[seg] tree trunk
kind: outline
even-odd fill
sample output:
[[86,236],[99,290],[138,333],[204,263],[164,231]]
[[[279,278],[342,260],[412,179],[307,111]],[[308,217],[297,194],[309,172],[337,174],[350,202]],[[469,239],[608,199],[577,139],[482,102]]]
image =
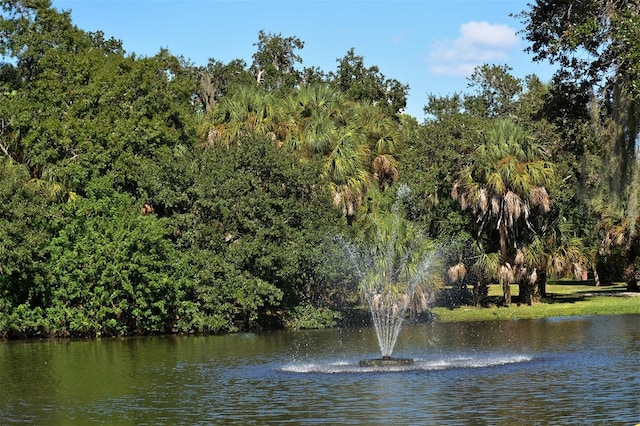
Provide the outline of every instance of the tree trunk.
[[508,253],[507,250],[507,242],[506,229],[504,224],[504,220],[501,220],[499,226],[500,248],[501,264],[504,265],[508,263],[507,260]]
[[527,279],[522,279],[518,282],[519,288],[519,299],[520,303],[528,305],[532,305],[533,298],[533,294],[532,287]]
[[211,76],[208,73],[204,72],[201,77],[202,101],[206,113],[212,111],[216,104],[215,96],[216,88],[213,87]]
[[597,287],[599,287],[601,283],[600,280],[595,263],[592,266],[593,273],[594,279],[594,285]]
[[626,263],[625,270],[625,279],[627,286],[627,291],[631,291],[636,292],[640,291],[638,284],[637,278],[636,261],[638,254],[636,250],[636,245],[640,245],[635,242],[637,241],[632,241],[627,249]]
[[524,279],[519,282],[520,295],[519,293],[520,302],[529,305],[529,306],[533,304],[541,301],[539,290],[539,285],[540,279],[536,280],[536,283],[531,283],[528,279]]
[[488,295],[488,286],[486,280],[475,280],[473,284],[472,293],[472,301],[474,306],[478,307],[482,306],[486,306],[486,303]]
[[[508,264],[507,259],[508,254],[507,249],[507,242],[506,229],[504,224],[504,220],[501,220],[499,225],[500,245],[500,250],[501,264],[504,265]],[[503,288],[504,305],[508,307],[511,303],[511,298],[510,279],[504,279],[502,284]]]
[[458,306],[469,303],[469,292],[467,286],[464,282],[464,280],[461,280],[452,284],[452,299],[454,306]]
[[543,300],[541,299],[547,297],[546,287],[547,279],[547,275],[545,271],[544,270],[540,270],[538,274],[537,289],[537,293],[539,296],[539,301]]
[[356,217],[353,215],[347,214],[346,217],[347,222],[348,226],[352,226],[354,222]]
[[640,291],[636,277],[636,269],[635,264],[628,264],[625,268],[625,279],[627,286],[626,290],[632,292],[636,292]]
[[504,305],[508,307],[511,303],[512,298],[511,297],[511,293],[510,282],[506,279],[503,283],[503,289]]

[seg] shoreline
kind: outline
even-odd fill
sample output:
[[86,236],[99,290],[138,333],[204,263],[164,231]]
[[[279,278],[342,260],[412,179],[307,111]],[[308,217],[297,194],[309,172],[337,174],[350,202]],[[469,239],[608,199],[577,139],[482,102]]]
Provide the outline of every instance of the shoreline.
[[[444,307],[439,307],[431,309],[437,322],[463,322],[520,319],[539,319],[557,317],[594,315],[615,315],[640,314],[640,292],[629,292],[619,284],[597,287],[591,286],[555,284],[547,287],[547,297],[540,303],[529,305],[517,304],[517,296],[509,307],[499,306],[484,307],[462,306],[452,309]],[[496,288],[492,290],[491,295],[495,295]]]

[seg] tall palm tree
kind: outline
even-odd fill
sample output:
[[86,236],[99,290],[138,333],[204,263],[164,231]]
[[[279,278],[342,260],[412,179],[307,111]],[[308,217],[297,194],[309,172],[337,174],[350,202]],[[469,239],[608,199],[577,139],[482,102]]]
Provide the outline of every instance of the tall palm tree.
[[330,150],[336,130],[343,122],[344,109],[347,105],[343,94],[325,84],[310,84],[302,87],[283,100],[283,107],[281,115],[283,123],[288,123],[284,128],[285,132],[279,135],[281,140],[295,149],[302,151],[304,155],[312,155],[317,154],[326,155]]
[[534,218],[537,213],[543,214],[549,212],[551,200],[547,188],[556,184],[557,176],[553,165],[542,158],[544,153],[540,147],[531,140],[521,127],[506,119],[500,119],[495,121],[484,135],[484,143],[477,148],[472,162],[461,171],[453,187],[452,196],[460,205],[463,210],[470,209],[477,218],[479,233],[491,231],[491,227],[496,230],[499,246],[501,269],[499,275],[503,285],[505,304],[511,304],[510,283],[515,275],[515,263],[517,251],[523,245],[522,236],[529,230],[534,230]]
[[398,180],[397,157],[401,135],[399,123],[370,102],[360,102],[348,101],[342,92],[330,86],[322,84],[313,84],[302,87],[283,101],[285,113],[281,114],[284,133],[278,133],[278,139],[301,152],[305,156],[322,155],[325,166],[324,174],[334,194],[334,205],[342,209],[350,224],[355,218],[356,213],[362,204],[368,188],[374,181],[381,189]]
[[343,208],[348,220],[352,221],[356,212],[363,202],[366,194],[372,184],[383,190],[398,180],[397,156],[400,149],[402,135],[398,121],[370,102],[358,102],[350,105],[344,113],[338,117],[342,124],[337,127],[331,151],[326,158],[326,174],[334,191],[334,204]]
[[370,151],[369,165],[373,179],[380,188],[384,188],[396,182],[399,176],[397,164],[397,155],[401,146],[402,134],[400,126],[397,120],[373,104],[368,102],[364,102],[359,104],[353,111],[353,119],[355,124],[363,133]]
[[274,118],[276,114],[276,97],[257,86],[239,86],[219,101],[214,109],[212,119],[207,121],[208,125],[206,137],[208,144],[221,143],[228,146],[238,142],[241,136],[251,134],[259,134],[268,135],[272,130]]
[[362,133],[348,125],[337,130],[333,140],[331,150],[325,158],[324,175],[328,181],[333,193],[333,203],[335,207],[341,208],[350,225],[355,218],[357,211],[361,205],[367,188],[371,181],[371,176],[367,167],[367,161],[370,151]]

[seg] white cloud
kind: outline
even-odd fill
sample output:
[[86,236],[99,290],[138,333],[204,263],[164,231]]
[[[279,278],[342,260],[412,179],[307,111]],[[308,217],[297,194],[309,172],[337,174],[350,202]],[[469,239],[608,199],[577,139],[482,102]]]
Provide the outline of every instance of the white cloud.
[[454,40],[441,40],[432,44],[428,62],[432,73],[438,75],[470,76],[474,68],[485,63],[505,62],[508,52],[519,44],[515,29],[503,24],[491,24],[487,22],[470,21],[461,25],[459,31],[459,36]]

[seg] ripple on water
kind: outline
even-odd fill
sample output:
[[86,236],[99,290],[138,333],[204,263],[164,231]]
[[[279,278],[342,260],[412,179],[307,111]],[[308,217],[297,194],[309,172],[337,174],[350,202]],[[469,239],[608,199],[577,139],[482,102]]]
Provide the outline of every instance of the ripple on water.
[[508,354],[504,355],[468,356],[449,357],[433,359],[414,359],[414,363],[410,365],[375,367],[361,367],[358,362],[340,361],[332,362],[296,363],[285,365],[279,368],[280,371],[291,373],[323,373],[327,374],[344,373],[365,373],[396,372],[419,371],[434,371],[452,369],[477,368],[484,368],[502,365],[528,362],[533,360],[533,356],[521,354]]

